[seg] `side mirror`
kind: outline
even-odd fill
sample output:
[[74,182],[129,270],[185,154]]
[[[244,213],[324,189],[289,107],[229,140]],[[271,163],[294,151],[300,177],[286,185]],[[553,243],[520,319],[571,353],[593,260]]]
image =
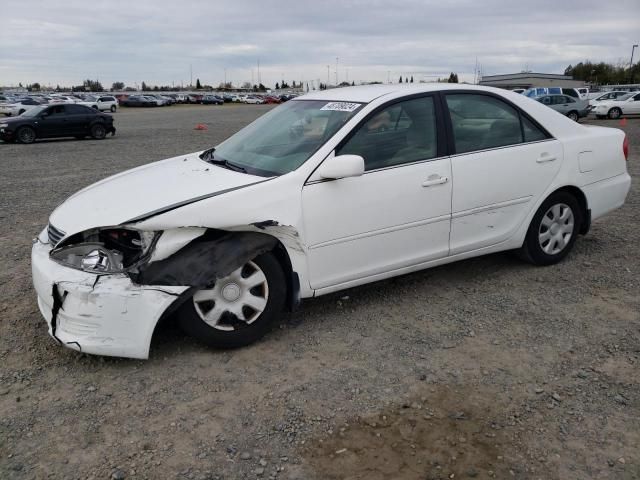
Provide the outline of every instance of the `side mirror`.
[[318,173],[321,178],[328,179],[336,179],[360,176],[363,175],[365,170],[363,157],[356,155],[340,155],[325,160],[318,170]]

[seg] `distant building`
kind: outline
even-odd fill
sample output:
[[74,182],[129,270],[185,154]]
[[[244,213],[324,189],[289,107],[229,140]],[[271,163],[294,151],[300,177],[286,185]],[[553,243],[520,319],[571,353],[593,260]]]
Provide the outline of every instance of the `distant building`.
[[574,80],[572,76],[553,74],[523,72],[523,73],[483,76],[479,83],[479,85],[503,88],[507,89],[556,86],[569,88],[585,86],[585,82],[580,80]]

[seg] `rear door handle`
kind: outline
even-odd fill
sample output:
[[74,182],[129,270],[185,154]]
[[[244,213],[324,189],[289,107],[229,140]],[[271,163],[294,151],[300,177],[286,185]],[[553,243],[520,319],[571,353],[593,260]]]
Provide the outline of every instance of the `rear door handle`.
[[558,158],[555,156],[553,156],[547,153],[542,153],[538,158],[536,161],[538,163],[542,163],[554,161]]
[[424,181],[422,184],[423,187],[428,187],[443,184],[448,182],[448,177],[444,176],[441,176],[431,175],[428,180]]

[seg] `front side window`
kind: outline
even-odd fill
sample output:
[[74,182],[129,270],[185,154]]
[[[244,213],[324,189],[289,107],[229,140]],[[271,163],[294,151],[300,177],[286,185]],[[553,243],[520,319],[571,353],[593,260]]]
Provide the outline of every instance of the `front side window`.
[[520,121],[520,116],[517,110],[504,102],[488,95],[468,94],[451,94],[446,96],[446,102],[450,112],[456,153],[462,153],[523,143],[523,136]]
[[297,169],[347,122],[362,107],[362,103],[313,100],[298,100],[283,104],[264,115],[215,148],[215,159],[223,160],[245,169],[250,173],[261,175],[281,175]]
[[396,103],[377,112],[358,128],[350,138],[336,153],[337,155],[346,154],[352,154],[362,156],[365,162],[365,170],[372,170],[407,163],[435,158],[437,154],[436,117],[433,97],[423,97]]

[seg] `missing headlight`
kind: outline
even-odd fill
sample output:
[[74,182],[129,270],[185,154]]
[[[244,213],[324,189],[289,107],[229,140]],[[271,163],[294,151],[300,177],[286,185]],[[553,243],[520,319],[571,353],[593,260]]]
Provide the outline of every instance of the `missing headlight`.
[[155,232],[145,232],[131,229],[115,228],[102,228],[79,233],[68,237],[51,252],[51,258],[67,266],[95,273],[118,273],[135,266],[145,258],[157,236]]

